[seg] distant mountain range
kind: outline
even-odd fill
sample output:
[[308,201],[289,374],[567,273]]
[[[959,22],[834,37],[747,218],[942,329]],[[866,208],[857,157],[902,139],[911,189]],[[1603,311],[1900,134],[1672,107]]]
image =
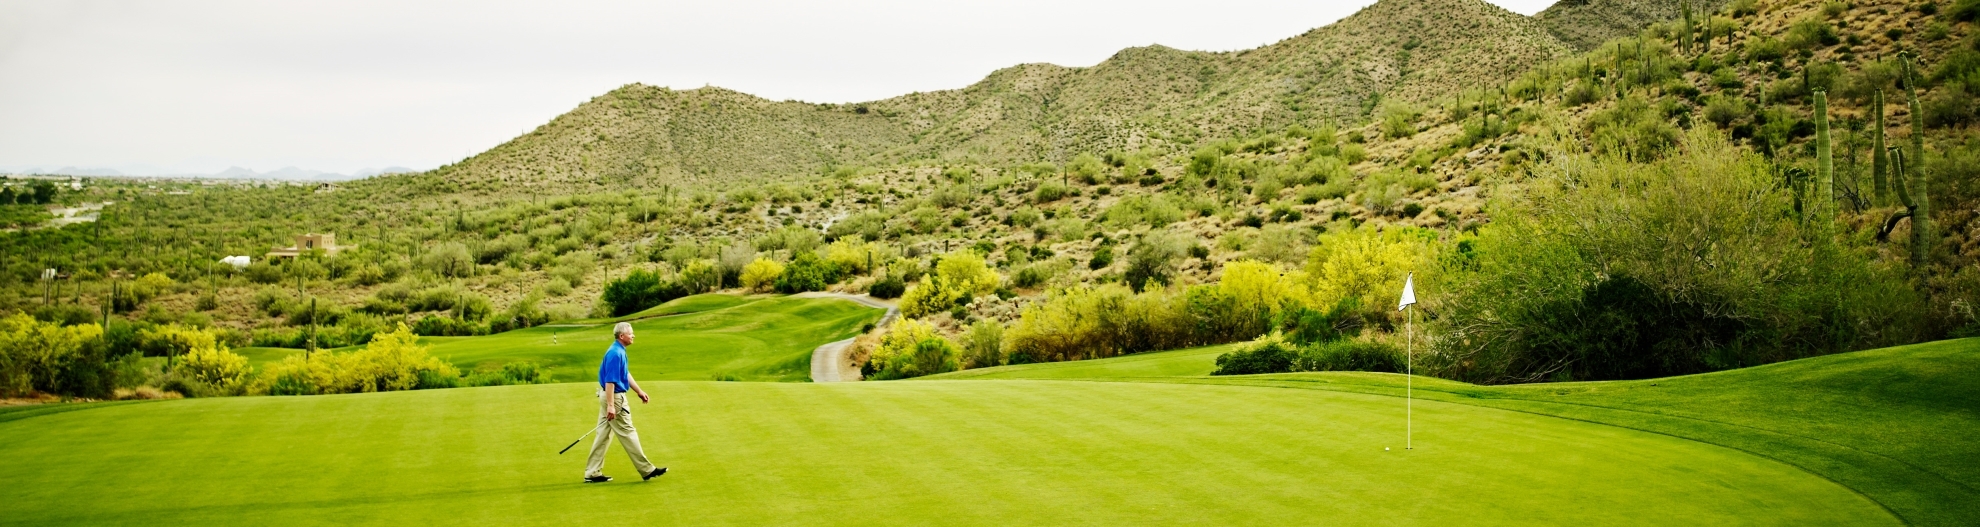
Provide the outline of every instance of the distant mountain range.
[[195,173],[173,174],[127,174],[115,169],[66,166],[55,169],[36,167],[0,169],[4,173],[47,175],[65,175],[91,177],[149,177],[239,179],[283,180],[294,181],[340,181],[367,178],[375,175],[419,172],[415,169],[398,166],[362,169],[349,174],[328,172],[291,166],[261,173],[244,167],[235,166],[219,172],[206,174]]

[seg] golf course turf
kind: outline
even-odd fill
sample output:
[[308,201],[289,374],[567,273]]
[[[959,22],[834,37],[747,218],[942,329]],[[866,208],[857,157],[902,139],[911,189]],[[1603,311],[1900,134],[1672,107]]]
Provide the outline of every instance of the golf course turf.
[[[608,456],[607,472],[621,478],[605,486],[579,484],[583,453],[554,454],[591,423],[588,385],[564,384],[329,396],[177,400],[62,413],[0,424],[0,449],[11,461],[0,469],[5,521],[38,524],[109,523],[578,523],[612,515],[667,524],[855,524],[888,523],[998,524],[1336,524],[1805,523],[1892,524],[1896,518],[1847,488],[1784,464],[1713,445],[1614,427],[1460,404],[1426,402],[1417,406],[1417,450],[1403,452],[1395,398],[1354,393],[1148,383],[1002,381],[829,384],[655,382],[656,403],[633,409],[649,454],[674,471],[652,482],[637,482],[622,453]],[[78,507],[76,496],[104,495]]]
[[421,340],[432,346],[430,353],[465,369],[527,359],[552,368],[553,379],[564,383],[594,380],[597,366],[610,342],[613,321],[630,320],[638,337],[637,360],[631,361],[632,372],[637,380],[697,380],[802,381],[809,379],[809,361],[813,347],[857,335],[866,324],[876,323],[885,311],[844,300],[828,298],[758,297],[710,294],[682,298],[631,316],[542,326],[479,337],[429,337]]
[[[631,363],[656,400],[632,408],[649,455],[672,472],[642,483],[616,446],[606,459],[613,484],[581,485],[584,448],[554,454],[595,421],[591,385],[580,383],[301,397],[243,397],[0,409],[0,524],[260,524],[439,523],[568,524],[614,517],[661,524],[1209,524],[1728,524],[1971,525],[1980,515],[1980,449],[1970,435],[1980,427],[1980,338],[1836,355],[1711,374],[1638,381],[1481,386],[1417,377],[1414,450],[1403,450],[1402,375],[1351,372],[1205,377],[1224,345],[1080,362],[1011,366],[953,373],[922,381],[825,384],[704,381],[712,371],[761,371],[784,354],[693,345],[652,346],[651,334],[700,340],[700,331],[754,336],[763,349],[804,350],[853,331],[880,312],[837,300],[733,297],[676,315],[641,319]],[[555,356],[512,334],[455,340],[453,361]],[[715,365],[679,382],[640,372],[643,362],[669,362],[676,372]],[[596,360],[589,326],[560,335],[583,344],[568,360]],[[755,337],[792,327],[811,333],[781,341]]]

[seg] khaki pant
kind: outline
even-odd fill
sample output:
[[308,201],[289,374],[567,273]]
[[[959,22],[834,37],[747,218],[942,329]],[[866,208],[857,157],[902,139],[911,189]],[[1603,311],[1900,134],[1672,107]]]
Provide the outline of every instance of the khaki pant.
[[[616,436],[641,476],[651,473],[656,467],[648,461],[639,441],[638,435],[630,416],[627,398],[624,393],[616,393],[613,404],[618,408],[617,418],[607,422],[597,433],[591,447],[585,477],[602,476],[602,470],[611,437]],[[602,403],[599,410],[599,420],[603,421],[606,415]],[[597,397],[604,397],[601,389]]]

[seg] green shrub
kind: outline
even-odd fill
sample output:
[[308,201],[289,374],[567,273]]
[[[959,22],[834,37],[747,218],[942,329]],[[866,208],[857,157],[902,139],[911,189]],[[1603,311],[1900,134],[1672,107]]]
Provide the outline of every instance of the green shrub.
[[1952,8],[1948,12],[1948,16],[1955,20],[1965,22],[1973,22],[1980,18],[1980,0],[1956,0]]
[[1034,202],[1040,204],[1053,202],[1064,198],[1070,195],[1070,189],[1065,185],[1055,182],[1046,182],[1038,185],[1034,194]]
[[1758,62],[1770,62],[1782,59],[1785,54],[1787,47],[1781,40],[1765,35],[1756,35],[1748,39],[1745,44],[1745,54],[1747,59]]
[[868,289],[868,293],[875,298],[887,299],[898,298],[905,292],[906,284],[901,278],[890,273],[874,283]]
[[1093,256],[1089,259],[1087,267],[1091,270],[1100,270],[1109,267],[1113,264],[1114,260],[1113,248],[1109,245],[1102,245],[1095,250]]
[[1836,245],[1819,226],[1801,221],[1793,211],[1793,192],[1779,184],[1774,167],[1759,156],[1734,147],[1708,128],[1694,129],[1672,156],[1646,164],[1613,157],[1557,153],[1554,163],[1538,170],[1526,200],[1492,212],[1495,222],[1482,230],[1471,261],[1459,267],[1455,289],[1438,297],[1446,334],[1435,340],[1438,351],[1425,357],[1437,375],[1473,382],[1491,383],[1632,378],[1692,373],[1914,341],[1924,333],[1922,303],[1897,271],[1872,264],[1868,251]]
[[470,321],[457,318],[429,315],[417,321],[412,327],[413,332],[421,336],[472,336],[488,334],[489,330],[487,326]]
[[[549,369],[531,361],[515,361],[504,364],[499,368],[474,371],[461,377],[457,384],[468,386],[497,386],[539,384],[551,382]],[[433,370],[425,370],[420,384],[424,386],[439,387],[450,384],[450,379]]]
[[1119,284],[1105,284],[1098,286],[1076,286],[1053,292],[1045,301],[1027,304],[1016,323],[1003,334],[1008,363],[1018,364],[1101,358],[1145,351],[1180,348],[1195,344],[1197,323],[1192,318],[1189,304],[1181,288],[1149,288],[1138,294]]
[[1128,252],[1128,265],[1122,277],[1134,291],[1138,292],[1151,283],[1159,284],[1165,286],[1170,284],[1173,278],[1176,262],[1182,258],[1187,245],[1180,236],[1164,231],[1156,231],[1145,236]]
[[1292,372],[1296,362],[1300,359],[1301,351],[1297,345],[1287,342],[1276,333],[1227,353],[1218,356],[1215,361],[1217,368],[1211,375],[1242,375]]
[[908,290],[902,297],[900,308],[904,317],[917,318],[948,310],[976,296],[988,294],[996,290],[1002,279],[990,269],[980,255],[970,251],[959,251],[944,255],[938,260],[935,273],[922,277],[917,286]]
[[172,362],[172,372],[186,379],[196,381],[224,393],[239,393],[251,372],[246,358],[233,353],[223,345],[208,345],[194,348]]
[[[667,279],[648,269],[634,269],[625,276],[607,283],[600,299],[610,307],[611,316],[622,316],[634,313],[674,299],[705,290],[691,287],[706,287],[705,283],[690,284],[685,276]],[[713,282],[719,280],[712,265],[702,261],[696,261],[690,268],[701,268],[699,282]]]
[[1658,110],[1642,98],[1632,96],[1622,100],[1612,109],[1596,112],[1583,124],[1592,136],[1597,152],[1625,156],[1632,159],[1649,160],[1657,158],[1676,144],[1680,132]]
[[1398,373],[1404,373],[1408,367],[1403,351],[1386,344],[1353,340],[1338,340],[1305,347],[1293,365],[1294,371],[1356,371]]
[[779,293],[790,294],[811,291],[820,291],[839,281],[841,274],[837,266],[811,252],[802,252],[792,261],[775,280],[775,288]]
[[106,397],[115,387],[116,375],[104,341],[102,328],[95,324],[64,326],[38,321],[23,313],[16,312],[0,317],[0,396],[25,396],[35,391],[87,397]]
[[963,337],[963,368],[977,368],[997,366],[1003,364],[1003,326],[992,320],[980,320],[970,326],[968,331]]
[[448,387],[460,384],[457,368],[429,355],[427,346],[420,346],[412,329],[401,323],[395,331],[381,334],[363,349],[350,352],[323,352],[307,359],[299,355],[291,355],[279,362],[268,366],[258,382],[258,390],[274,395],[303,395],[372,392]]
[[1840,40],[1833,25],[1825,20],[1811,16],[1798,21],[1791,25],[1784,40],[1785,45],[1792,49],[1798,50],[1832,46],[1839,44]]
[[903,319],[891,327],[863,369],[867,378],[878,380],[902,379],[960,370],[960,351],[954,343],[936,333],[931,325],[914,319]]
[[1389,103],[1384,106],[1379,117],[1381,124],[1381,131],[1386,138],[1393,139],[1412,137],[1417,133],[1416,120],[1420,118],[1422,111],[1412,106],[1398,103]]

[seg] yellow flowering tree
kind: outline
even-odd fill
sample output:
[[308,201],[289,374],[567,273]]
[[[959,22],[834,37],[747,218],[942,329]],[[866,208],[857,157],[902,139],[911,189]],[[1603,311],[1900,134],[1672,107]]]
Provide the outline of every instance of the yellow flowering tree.
[[740,275],[739,280],[742,286],[752,291],[767,291],[785,271],[785,265],[766,258],[759,258],[744,267]]

